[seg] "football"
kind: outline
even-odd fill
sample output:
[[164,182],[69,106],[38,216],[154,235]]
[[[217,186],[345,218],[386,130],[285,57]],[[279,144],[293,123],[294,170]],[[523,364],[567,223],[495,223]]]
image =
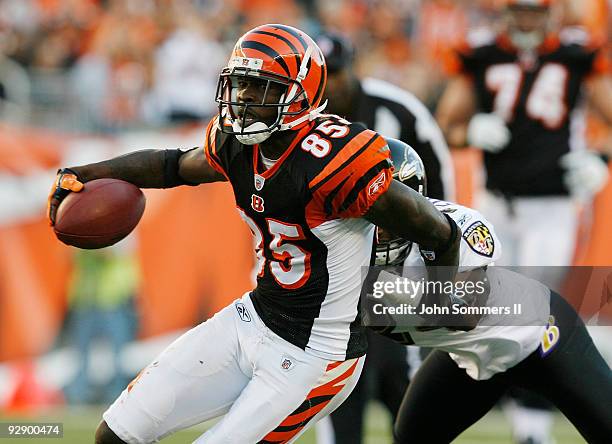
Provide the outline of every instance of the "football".
[[136,227],[144,211],[146,199],[141,190],[134,185],[124,181],[115,179],[98,179],[85,183],[83,191],[76,193],[71,193],[63,200],[58,209],[54,229],[55,234],[59,240],[68,245],[84,249],[97,249],[112,245],[124,238]]

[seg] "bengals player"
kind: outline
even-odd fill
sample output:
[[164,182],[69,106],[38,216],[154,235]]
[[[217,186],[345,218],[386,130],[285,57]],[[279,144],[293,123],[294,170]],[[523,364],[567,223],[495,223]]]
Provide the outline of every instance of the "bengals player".
[[[574,28],[558,34],[549,32],[551,25],[550,0],[508,0],[505,12],[505,33],[485,35],[481,32],[472,35],[448,68],[454,73],[441,99],[437,111],[437,119],[452,146],[472,145],[484,151],[487,193],[481,198],[483,211],[495,224],[500,235],[510,247],[502,260],[515,265],[569,265],[574,248],[576,212],[571,195],[587,201],[606,183],[607,165],[596,155],[586,150],[580,132],[580,101],[583,96],[612,125],[612,80],[608,74],[609,64],[603,52],[598,47],[590,46],[587,35]],[[549,217],[553,217],[556,223],[551,225]]]
[[[438,105],[437,120],[452,146],[470,145],[483,149],[486,174],[486,191],[479,196],[477,206],[495,226],[502,243],[506,246],[504,255],[497,263],[502,265],[569,266],[575,249],[579,204],[588,203],[607,181],[608,169],[605,161],[596,154],[587,150],[581,132],[583,126],[581,108],[583,98],[608,122],[612,125],[612,81],[609,75],[609,64],[602,49],[593,44],[586,33],[574,28],[554,32],[551,0],[507,0],[503,15],[502,30],[499,34],[472,33],[449,67],[453,75]],[[517,410],[515,424],[528,424],[514,428],[520,442],[547,442],[545,430],[552,425],[552,419],[542,412],[532,411],[528,416]]]
[[[377,133],[324,112],[323,95],[326,82],[326,64],[320,49],[306,33],[288,26],[276,24],[256,27],[238,39],[227,65],[221,73],[217,90],[219,113],[208,125],[203,147],[189,150],[144,150],[98,163],[59,170],[49,207],[52,223],[61,198],[86,186],[89,180],[106,177],[122,179],[144,188],[161,188],[224,181],[232,185],[239,214],[254,234],[258,264],[257,286],[168,347],[106,411],[96,433],[96,443],[152,443],[178,430],[224,414],[224,418],[198,439],[196,443],[286,443],[295,441],[307,428],[339,406],[353,389],[362,369],[366,347],[358,304],[361,282],[361,267],[370,264],[375,223],[426,247],[429,265],[450,265],[449,278],[453,275],[460,233],[455,223],[420,195],[391,179],[391,165],[386,141]],[[444,295],[435,295],[431,302],[451,304]]]

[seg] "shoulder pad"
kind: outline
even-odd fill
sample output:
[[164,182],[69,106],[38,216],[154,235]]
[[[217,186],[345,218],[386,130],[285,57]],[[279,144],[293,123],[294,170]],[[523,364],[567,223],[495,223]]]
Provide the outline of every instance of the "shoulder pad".
[[559,32],[559,41],[564,45],[576,45],[585,47],[592,44],[591,38],[588,32],[585,28],[577,26],[573,26],[571,27],[567,27],[563,29]]
[[494,43],[496,39],[496,35],[491,29],[484,27],[479,27],[469,31],[466,37],[465,44],[471,49],[475,49],[481,47],[490,45]]

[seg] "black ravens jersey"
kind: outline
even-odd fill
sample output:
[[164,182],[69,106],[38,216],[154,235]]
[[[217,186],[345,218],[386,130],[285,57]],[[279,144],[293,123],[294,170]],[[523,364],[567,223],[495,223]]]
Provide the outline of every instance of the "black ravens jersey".
[[563,171],[559,163],[560,157],[570,151],[571,137],[571,118],[579,100],[581,85],[588,75],[604,70],[603,53],[578,42],[556,36],[549,36],[536,54],[519,54],[509,42],[508,37],[502,34],[483,45],[467,47],[458,52],[458,63],[454,70],[469,75],[473,80],[477,97],[477,105],[482,112],[495,113],[504,118],[511,132],[511,141],[500,153],[485,153],[484,160],[487,172],[487,188],[512,196],[567,195],[567,190],[563,183]]
[[361,217],[388,187],[392,178],[389,151],[383,138],[359,124],[352,124],[332,115],[322,115],[298,131],[290,146],[271,168],[265,170],[261,160],[258,145],[242,145],[237,139],[221,132],[217,117],[209,124],[204,148],[209,164],[225,176],[232,185],[239,213],[255,235],[258,277],[252,299],[257,312],[268,327],[278,335],[297,346],[327,359],[342,360],[362,355],[366,348],[358,310],[359,293],[361,284],[361,267],[370,264],[374,226]]

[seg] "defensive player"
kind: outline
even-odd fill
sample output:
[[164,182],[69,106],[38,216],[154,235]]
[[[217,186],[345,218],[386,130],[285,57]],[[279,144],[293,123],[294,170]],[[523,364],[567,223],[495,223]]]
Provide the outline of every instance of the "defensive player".
[[[383,136],[400,139],[412,146],[424,162],[428,179],[429,195],[434,198],[454,200],[454,176],[451,155],[441,130],[425,105],[411,93],[385,81],[372,78],[359,79],[354,70],[355,52],[352,43],[336,33],[323,33],[315,38],[325,57],[328,70],[328,82],[325,95],[329,100],[328,110],[353,122],[360,122]],[[415,371],[420,359],[419,348],[403,346],[367,330],[369,348],[362,376],[349,398],[331,415],[317,425],[317,440],[319,444],[358,444],[363,442],[365,409],[369,398],[376,398],[387,408],[393,422],[400,406],[403,394],[409,382],[409,374]]]
[[[483,149],[486,174],[486,190],[478,199],[477,207],[494,224],[506,251],[498,264],[528,266],[570,266],[574,252],[580,203],[588,203],[607,181],[608,167],[598,155],[587,150],[582,135],[584,124],[580,105],[583,97],[608,122],[612,125],[612,81],[608,73],[609,65],[602,50],[590,42],[586,33],[574,28],[554,33],[550,0],[507,0],[503,15],[502,32],[498,35],[482,33],[471,34],[467,44],[459,51],[451,69],[454,74],[441,98],[437,112],[437,119],[451,146],[471,145]],[[542,410],[546,407],[535,398],[522,403],[533,409],[511,409],[514,432],[519,442],[546,443],[553,418]],[[548,280],[561,269],[540,269]]]
[[[164,188],[228,180],[233,188],[238,211],[255,236],[259,271],[256,288],[177,340],[139,375],[104,414],[95,436],[97,444],[155,442],[175,431],[224,414],[224,418],[195,442],[200,443],[292,443],[305,429],[337,407],[350,393],[360,374],[366,348],[358,307],[362,266],[369,264],[375,225],[379,223],[428,249],[429,265],[457,265],[459,236],[456,224],[416,192],[391,178],[391,165],[385,140],[374,132],[331,115],[323,115],[322,97],[327,79],[323,53],[308,35],[292,27],[277,24],[256,27],[240,38],[219,78],[217,97],[220,113],[208,125],[203,149],[179,150],[143,150],[98,163],[60,170],[50,202],[50,218],[53,223],[60,199],[97,178],[118,178],[144,188]],[[451,303],[442,293],[431,299],[443,304]]]
[[[400,409],[394,430],[396,443],[426,442],[431,443],[448,443],[489,411],[508,387],[516,385],[543,395],[554,403],[577,428],[589,443],[607,443],[612,435],[612,424],[609,420],[609,403],[612,398],[612,373],[594,345],[582,321],[564,299],[537,281],[500,267],[489,266],[501,256],[500,244],[493,227],[479,212],[450,202],[432,200],[440,210],[455,220],[462,230],[458,278],[473,282],[487,283],[487,294],[472,293],[479,303],[469,303],[470,296],[463,297],[471,307],[482,307],[484,314],[474,322],[476,327],[468,331],[445,328],[419,328],[417,323],[410,324],[405,316],[398,315],[392,318],[395,328],[385,328],[385,334],[403,344],[413,344],[435,348],[423,363],[411,382]],[[414,281],[424,264],[414,244],[399,237],[390,237],[384,231],[379,234],[376,263],[382,265],[403,265],[402,275]],[[426,190],[423,164],[414,151],[402,142],[387,138],[395,166],[395,177],[418,190]],[[379,299],[371,299],[367,312],[370,322],[373,304],[383,300],[390,307],[406,302],[415,307],[419,305],[418,295],[413,299],[404,295],[391,294]],[[378,277],[378,281],[391,280],[397,277],[383,271]],[[514,304],[521,307],[521,314],[515,317]],[[504,311],[503,307],[511,307],[511,312]],[[503,310],[499,316],[494,309]]]

